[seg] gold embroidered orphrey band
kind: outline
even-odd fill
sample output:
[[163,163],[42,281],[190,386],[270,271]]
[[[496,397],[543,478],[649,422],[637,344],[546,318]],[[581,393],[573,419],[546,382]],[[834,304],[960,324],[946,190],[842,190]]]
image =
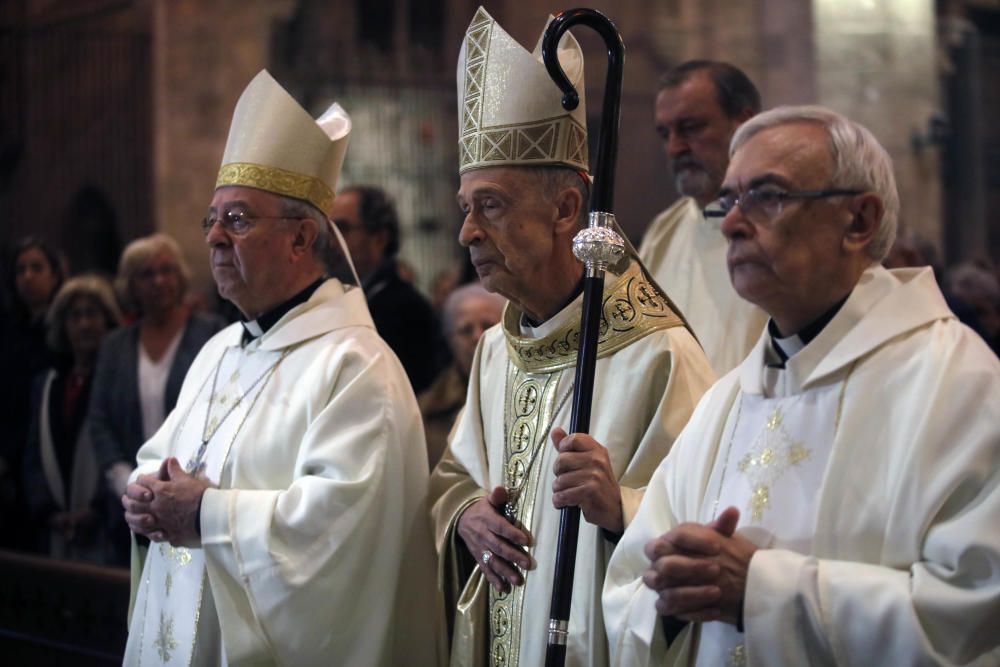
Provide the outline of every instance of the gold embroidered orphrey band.
[[[647,279],[638,263],[633,261],[625,272],[610,286],[606,286],[603,298],[597,357],[601,358],[624,348],[633,342],[655,331],[684,325],[683,320],[669,307],[667,298]],[[535,339],[512,334],[518,330],[522,312],[510,303],[504,310],[503,328],[511,361],[524,371],[532,373],[547,373],[575,366],[580,336],[580,322],[578,316],[545,338]]]
[[271,166],[237,162],[224,165],[220,168],[215,187],[234,186],[247,186],[307,201],[326,215],[330,215],[335,194],[324,182],[317,178]]
[[[504,484],[508,489],[511,507],[516,525],[532,527],[538,486],[545,473],[540,465],[533,465],[547,443],[549,430],[564,401],[556,401],[561,373],[529,374],[509,363],[506,372],[504,399]],[[490,586],[489,624],[490,628],[489,661],[490,667],[518,667],[520,660],[519,654],[525,586],[512,586],[507,591],[498,592]],[[526,580],[531,574],[521,571]]]

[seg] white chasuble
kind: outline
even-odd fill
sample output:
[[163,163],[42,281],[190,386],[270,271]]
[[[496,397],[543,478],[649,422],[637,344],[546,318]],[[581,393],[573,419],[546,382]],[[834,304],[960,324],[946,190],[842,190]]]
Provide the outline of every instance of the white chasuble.
[[[581,303],[580,298],[537,328],[522,327],[520,311],[507,307],[502,323],[484,333],[476,353],[465,407],[449,439],[449,447],[431,477],[432,520],[441,556],[440,578],[453,628],[451,665],[466,667],[487,664],[502,667],[543,665],[560,513],[552,504],[553,465],[557,454],[548,434],[555,427],[569,428]],[[608,275],[598,356],[590,432],[606,448],[621,489],[624,520],[630,522],[653,469],[666,453],[704,388],[712,382],[712,373],[701,349],[635,263],[621,276]],[[537,567],[524,573],[526,582],[504,594],[491,590],[475,563],[482,554],[470,554],[455,530],[463,509],[501,484],[511,490],[513,517],[533,536],[529,551]],[[608,658],[599,598],[607,561],[614,546],[597,527],[583,519],[580,526],[566,664],[577,666],[605,665]]]
[[[760,394],[742,394],[731,414],[723,441],[721,464],[713,470],[698,521],[709,524],[725,509],[734,505],[740,512],[739,533],[761,548],[783,548],[805,553],[810,549],[816,526],[817,489],[821,486],[836,428],[835,420],[842,382],[809,393],[767,398]],[[702,623],[696,664],[700,667],[746,665],[743,635],[731,625],[719,622]],[[773,374],[780,375],[782,370],[768,368]]]
[[[219,627],[211,594],[205,595],[206,578],[204,552],[199,548],[174,547],[167,543],[155,543],[150,546],[141,577],[142,583],[136,601],[138,632],[130,633],[125,658],[125,664],[183,666],[216,662],[224,665],[224,655],[220,655]],[[225,348],[214,372],[208,377],[173,437],[168,455],[176,457],[188,473],[199,475],[217,487],[231,445],[241,431],[261,391],[288,351],[258,351],[256,340],[248,350],[235,346]]]
[[[855,665],[1000,665],[1000,633],[994,632],[1000,612],[1000,395],[1000,362],[979,337],[950,313],[930,269],[888,271],[873,265],[864,272],[845,303],[815,338],[788,358],[781,372],[767,366],[771,337],[765,332],[746,360],[707,391],[668,457],[659,466],[608,567],[603,602],[613,664],[631,667],[709,665],[780,667]],[[655,606],[658,594],[643,583],[646,544],[684,522],[708,523],[730,504],[742,512],[736,531],[759,546],[749,562],[743,601],[743,633],[723,623],[688,623],[670,644]]]
[[201,546],[185,550],[153,544],[143,564],[140,550],[133,549],[133,593],[127,663],[149,665],[363,665],[390,667],[401,664],[436,665],[441,654],[440,609],[434,590],[433,545],[426,520],[427,462],[419,409],[401,364],[375,331],[360,289],[346,290],[333,278],[320,285],[307,302],[294,307],[256,340],[241,348],[242,325],[232,325],[207,342],[190,368],[173,411],[156,434],[138,451],[135,475],[156,473],[169,455],[217,485],[204,491],[200,511]]

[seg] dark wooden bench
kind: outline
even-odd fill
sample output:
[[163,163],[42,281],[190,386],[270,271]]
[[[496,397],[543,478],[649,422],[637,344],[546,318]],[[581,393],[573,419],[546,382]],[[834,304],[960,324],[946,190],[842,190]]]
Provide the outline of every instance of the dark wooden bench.
[[127,633],[126,619],[129,596],[129,574],[127,570],[44,558],[0,550],[0,662],[5,665],[26,665],[33,667],[48,665],[70,665],[77,667],[96,665],[121,665]]

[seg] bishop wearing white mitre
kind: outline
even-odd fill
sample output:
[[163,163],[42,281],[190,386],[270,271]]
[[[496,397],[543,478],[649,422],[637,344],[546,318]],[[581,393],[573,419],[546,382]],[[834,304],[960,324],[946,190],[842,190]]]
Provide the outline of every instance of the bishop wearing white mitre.
[[203,225],[219,292],[239,307],[246,319],[220,332],[204,346],[187,375],[176,407],[158,432],[138,452],[138,465],[123,501],[132,531],[152,538],[151,548],[134,550],[132,603],[126,665],[434,665],[438,608],[433,588],[433,553],[426,518],[427,464],[420,413],[401,364],[375,331],[361,290],[326,277],[324,259],[335,241],[328,220],[351,122],[336,103],[316,122],[265,70],[255,77],[238,100],[213,199]]
[[[586,121],[583,105],[570,113],[561,108],[561,94],[540,60],[540,47],[528,53],[481,8],[468,28],[459,59],[458,86],[460,105],[460,205],[465,216],[459,239],[468,249],[485,288],[510,299],[501,322],[482,336],[474,359],[466,403],[431,483],[432,519],[442,560],[440,578],[453,624],[452,665],[536,666],[544,663],[560,507],[578,505],[582,512],[567,647],[567,665],[604,665],[608,658],[600,604],[601,585],[614,542],[631,519],[653,470],[669,449],[713,375],[702,350],[664,295],[632,254],[606,276],[590,430],[607,446],[580,447],[576,435],[568,436],[581,314],[583,265],[572,255],[572,239],[587,215],[589,188]],[[560,62],[583,99],[583,61],[578,43],[568,34],[559,48]]]

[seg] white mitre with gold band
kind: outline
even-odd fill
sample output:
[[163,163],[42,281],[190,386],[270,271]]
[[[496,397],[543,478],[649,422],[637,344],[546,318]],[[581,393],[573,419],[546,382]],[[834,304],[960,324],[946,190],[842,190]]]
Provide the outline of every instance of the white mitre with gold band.
[[314,120],[266,70],[262,70],[248,85],[237,102],[216,186],[246,186],[307,201],[328,216],[331,212],[337,183],[347,146],[351,123],[349,115],[335,102],[318,120]]
[[541,38],[531,54],[504,31],[481,6],[468,27],[459,56],[457,75],[460,127],[460,172],[496,166],[531,166],[560,165],[589,173],[584,88],[583,54],[577,42],[568,32],[561,40],[558,51],[560,64],[580,95],[580,105],[572,111],[566,111],[561,105],[562,94],[547,72],[541,58]]

